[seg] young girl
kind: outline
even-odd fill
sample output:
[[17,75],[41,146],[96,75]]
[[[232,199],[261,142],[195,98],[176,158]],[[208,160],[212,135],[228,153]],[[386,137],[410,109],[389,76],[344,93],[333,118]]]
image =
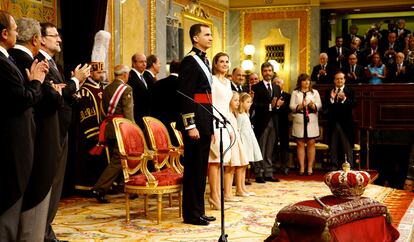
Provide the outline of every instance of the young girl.
[[[263,159],[259,145],[254,133],[250,120],[249,115],[249,111],[252,104],[252,97],[247,93],[240,93],[240,104],[238,109],[239,113],[237,119],[238,127],[240,131],[241,140],[243,145],[243,149],[249,162],[254,162],[259,161]],[[245,182],[246,166],[244,166],[242,171],[240,172],[242,177],[242,189],[235,193],[241,196],[246,196],[250,195],[251,196],[256,195],[252,192],[248,192],[245,186]]]
[[245,194],[243,187],[245,186],[245,169],[248,165],[248,161],[244,151],[244,148],[240,138],[239,129],[237,124],[237,120],[239,104],[239,95],[237,92],[233,92],[232,98],[230,102],[230,110],[229,121],[231,125],[234,129],[234,133],[235,143],[231,150],[231,157],[229,165],[225,166],[224,189],[224,193],[225,201],[231,202],[240,201],[240,200],[234,198],[232,194],[232,188],[233,178],[236,170],[236,179],[235,183],[236,187],[236,195],[241,195]]

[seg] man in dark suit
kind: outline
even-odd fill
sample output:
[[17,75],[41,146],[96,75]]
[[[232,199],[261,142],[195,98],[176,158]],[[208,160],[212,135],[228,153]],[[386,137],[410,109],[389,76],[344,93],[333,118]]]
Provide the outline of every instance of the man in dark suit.
[[[212,44],[212,36],[210,27],[205,24],[195,24],[190,27],[190,37],[193,47],[187,56],[182,60],[179,73],[178,86],[178,90],[181,94],[180,99],[180,109],[181,119],[178,120],[177,127],[181,130],[185,147],[184,152],[185,161],[184,161],[183,194],[183,215],[184,223],[196,225],[208,225],[210,221],[216,220],[210,216],[205,216],[205,205],[204,196],[206,184],[206,179],[210,146],[213,132],[213,122],[211,100],[211,85],[212,77],[207,57],[206,56],[206,50],[210,48]],[[197,104],[189,99],[194,99]]]
[[353,24],[350,26],[350,30],[349,34],[344,35],[343,40],[343,46],[349,49],[351,49],[351,44],[353,39],[355,38],[359,38],[361,41],[362,46],[363,45],[364,40],[363,36],[359,35],[358,34],[358,29],[357,25]]
[[161,65],[159,58],[155,55],[150,55],[145,59],[147,59],[145,72],[144,70],[143,74],[144,78],[149,85],[149,89],[152,89],[157,80],[157,74],[159,73]]
[[232,90],[237,92],[240,93],[248,91],[243,88],[244,79],[244,74],[242,69],[238,67],[237,67],[233,69],[232,74],[231,86]]
[[[47,63],[35,61],[31,66],[30,71],[25,71],[24,76],[19,70],[6,50],[14,47],[18,33],[17,26],[13,17],[7,12],[0,10],[0,78],[2,81],[1,87],[3,92],[0,96],[0,102],[4,104],[0,121],[0,149],[2,164],[2,168],[0,171],[0,181],[3,186],[2,191],[4,195],[0,201],[0,241],[17,241],[18,237],[18,230],[24,193],[28,184],[32,169],[34,153],[35,130],[35,126],[33,118],[33,107],[39,100],[41,96],[41,86],[48,68]],[[26,74],[28,80],[25,84],[25,78]]]
[[345,85],[345,75],[341,72],[337,72],[335,75],[334,84],[335,84],[333,88],[327,90],[324,97],[324,108],[327,115],[327,123],[329,144],[330,148],[332,165],[331,169],[336,170],[338,167],[340,161],[344,161],[344,156],[339,154],[338,150],[341,148],[344,153],[347,157],[347,161],[353,166],[353,157],[354,135],[354,124],[352,112],[353,109],[356,105],[355,95],[353,89]]
[[[33,240],[40,241],[44,239],[45,229],[50,197],[50,193],[55,171],[53,168],[58,156],[60,147],[59,142],[59,125],[57,111],[62,104],[61,87],[58,86],[58,91],[54,89],[57,87],[45,81],[42,85],[42,97],[34,107],[34,117],[36,128],[36,134],[33,167],[28,186],[24,194],[22,213],[19,228],[19,241]],[[16,19],[18,35],[15,47],[9,50],[9,54],[13,57],[22,74],[25,73],[25,68],[29,69],[34,60],[32,57],[39,53],[41,33],[39,22],[33,19],[27,18]]]
[[152,92],[153,100],[151,109],[153,117],[159,119],[166,126],[170,136],[171,140],[174,145],[178,145],[178,141],[175,139],[175,135],[170,124],[172,122],[176,122],[178,114],[178,105],[177,101],[179,97],[176,91],[178,86],[178,74],[180,66],[180,61],[175,60],[170,63],[170,74],[168,77],[158,80],[154,85]]
[[272,63],[266,62],[261,65],[261,69],[263,80],[252,87],[254,93],[253,104],[255,112],[255,122],[254,131],[259,143],[260,148],[263,156],[263,161],[254,162],[254,170],[256,182],[261,183],[265,183],[265,181],[270,181],[275,182],[279,181],[278,179],[273,177],[273,150],[278,133],[277,112],[276,113],[277,106],[277,102],[280,97],[281,92],[279,86],[272,82],[274,73]]
[[343,38],[340,36],[336,36],[335,46],[330,47],[327,52],[328,56],[328,62],[338,70],[339,70],[346,64],[348,55],[349,55],[349,49],[343,46]]
[[[105,119],[106,125],[104,128],[106,142],[112,151],[111,161],[99,178],[92,190],[93,196],[101,203],[108,203],[105,197],[107,192],[122,171],[119,149],[116,141],[116,137],[112,120],[114,117],[119,116],[134,121],[133,110],[133,92],[131,87],[125,83],[128,83],[130,68],[124,65],[117,65],[114,69],[115,80],[107,86],[104,90],[102,98],[102,105],[107,115]],[[109,106],[114,113],[109,113]],[[118,89],[121,84],[123,87]]]
[[129,76],[128,85],[132,88],[133,92],[134,102],[134,118],[135,122],[139,125],[141,129],[145,129],[144,123],[142,117],[150,115],[151,91],[151,86],[149,82],[142,76],[145,70],[147,61],[146,60],[146,56],[140,53],[136,53],[131,57],[132,67]]
[[325,53],[321,53],[319,57],[319,64],[313,67],[311,78],[312,81],[318,84],[327,84],[332,82],[334,73],[335,73],[335,67],[328,63],[328,55]]
[[403,19],[399,19],[397,22],[397,27],[396,31],[397,35],[397,42],[399,46],[406,47],[405,45],[406,43],[406,38],[411,35],[411,31],[405,28],[406,26],[406,21]]
[[280,164],[280,168],[283,174],[288,175],[289,171],[288,163],[289,155],[289,114],[291,111],[290,107],[289,107],[291,96],[288,92],[284,91],[284,80],[280,78],[275,78],[275,84],[279,86],[281,92],[276,104],[276,109],[278,121],[278,134],[277,132],[275,147],[277,148],[275,153],[276,155],[276,159]]
[[358,60],[356,55],[354,54],[350,54],[348,58],[348,65],[344,66],[342,70],[343,73],[345,74],[346,82],[350,84],[360,83],[364,82],[364,76],[365,72],[363,66],[357,64]]
[[405,57],[404,53],[400,52],[399,51],[396,55],[396,59],[395,63],[389,66],[387,80],[391,83],[406,83],[411,82],[414,78],[414,68],[406,62],[404,61]]
[[360,60],[361,65],[365,67],[370,63],[371,63],[371,56],[375,53],[380,53],[379,42],[380,41],[376,38],[371,38],[369,41],[369,47],[363,50],[362,53],[362,60]]
[[51,192],[45,237],[45,241],[55,241],[56,237],[53,231],[51,224],[56,214],[62,191],[67,159],[68,149],[68,131],[72,116],[72,105],[76,100],[76,93],[89,75],[90,75],[90,68],[86,63],[84,66],[78,65],[73,71],[73,75],[71,79],[66,81],[62,74],[59,71],[54,60],[52,58],[61,51],[60,45],[62,41],[55,25],[51,23],[41,23],[41,46],[40,53],[35,58],[48,61],[50,67],[46,79],[49,83],[58,84],[64,84],[64,87],[62,91],[63,101],[62,107],[58,110],[60,150],[59,156],[55,163],[54,179]]
[[386,66],[388,68],[395,63],[395,56],[397,52],[401,52],[404,50],[404,46],[397,42],[397,34],[394,32],[389,32],[388,35],[387,41],[384,41],[383,45],[379,47],[381,47],[381,48],[380,52],[383,53],[382,58],[381,56],[382,61]]

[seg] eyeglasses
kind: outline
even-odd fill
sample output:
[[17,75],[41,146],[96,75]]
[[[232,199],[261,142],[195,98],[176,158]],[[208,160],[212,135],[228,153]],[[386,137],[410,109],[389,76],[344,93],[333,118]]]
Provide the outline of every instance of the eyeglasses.
[[56,38],[60,38],[62,37],[58,34],[55,34],[51,35],[45,35],[45,37],[51,37]]

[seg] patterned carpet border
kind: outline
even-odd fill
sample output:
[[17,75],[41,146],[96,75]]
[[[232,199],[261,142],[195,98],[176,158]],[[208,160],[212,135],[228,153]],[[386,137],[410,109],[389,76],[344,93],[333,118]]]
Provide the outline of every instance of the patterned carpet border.
[[[173,202],[173,207],[168,207],[167,197],[164,198],[162,220],[160,225],[156,225],[156,198],[150,198],[150,212],[148,218],[144,218],[143,201],[141,197],[131,201],[131,224],[125,224],[125,213],[124,196],[121,194],[109,196],[110,204],[98,204],[91,198],[72,197],[61,201],[57,217],[54,222],[54,228],[58,238],[75,242],[120,241],[124,242],[135,241],[186,241],[209,242],[217,241],[221,233],[219,219],[208,226],[196,226],[184,224],[178,214],[177,200]],[[252,191],[256,192],[257,196],[244,198],[242,202],[226,203],[225,218],[226,232],[229,236],[228,241],[236,242],[240,241],[262,241],[270,234],[277,212],[286,205],[304,200],[313,199],[313,195],[320,196],[329,195],[330,191],[323,182],[317,181],[283,180],[278,183],[270,183],[260,184],[254,183],[248,188]],[[384,202],[388,200],[388,196],[397,194],[394,189],[379,186],[370,184],[363,195]],[[406,214],[401,220],[401,225],[406,226],[399,229],[402,238],[411,238],[412,226],[407,221],[413,221],[413,203]],[[220,212],[216,210],[211,210],[206,203],[206,213],[220,218]]]

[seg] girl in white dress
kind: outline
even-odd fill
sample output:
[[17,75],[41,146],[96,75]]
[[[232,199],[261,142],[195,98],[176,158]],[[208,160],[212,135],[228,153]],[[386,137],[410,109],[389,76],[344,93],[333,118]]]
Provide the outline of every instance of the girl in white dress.
[[224,197],[225,201],[230,202],[236,202],[240,200],[233,197],[232,190],[232,186],[234,174],[236,171],[236,178],[235,182],[236,188],[236,195],[242,195],[246,194],[243,189],[245,185],[245,170],[248,164],[249,164],[247,159],[241,139],[240,135],[236,116],[238,116],[239,100],[239,95],[237,92],[233,92],[232,98],[230,102],[230,110],[229,121],[231,125],[234,129],[234,138],[235,136],[234,144],[231,149],[231,157],[229,165],[225,167],[224,188]]
[[[230,112],[229,109],[229,104],[232,97],[232,93],[230,80],[225,77],[229,67],[229,58],[227,54],[219,51],[213,58],[213,66],[212,70],[213,78],[211,85],[212,93],[212,103],[226,118],[228,121]],[[208,201],[211,207],[218,210],[220,209],[220,153],[219,149],[220,137],[220,129],[216,127],[216,122],[213,121],[214,132],[211,143],[209,159],[208,177],[210,188],[210,194]],[[230,146],[231,138],[229,132],[224,129],[222,133],[223,145],[223,150]],[[229,164],[231,153],[229,150],[224,156],[223,160],[224,164]],[[213,109],[213,112],[216,117],[221,117],[217,111]]]
[[[251,162],[255,162],[259,161],[263,159],[260,148],[252,127],[249,116],[249,111],[252,104],[252,97],[247,93],[241,93],[240,98],[239,113],[237,117],[237,121],[244,152],[246,155],[247,161]],[[236,191],[236,195],[243,196],[252,196],[256,194],[248,191],[245,185],[245,180],[246,170],[247,166],[244,166],[240,176],[242,177],[242,187],[241,191]]]

